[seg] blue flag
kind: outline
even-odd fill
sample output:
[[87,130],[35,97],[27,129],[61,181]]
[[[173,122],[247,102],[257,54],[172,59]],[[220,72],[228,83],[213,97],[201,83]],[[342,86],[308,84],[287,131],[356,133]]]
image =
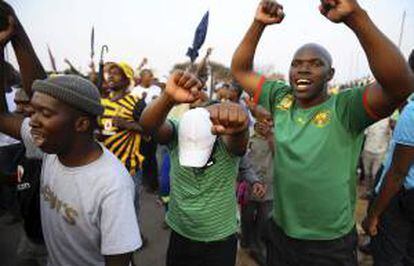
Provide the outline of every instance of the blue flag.
[[200,22],[196,30],[194,38],[192,47],[189,47],[187,52],[186,55],[190,57],[192,63],[195,61],[199,54],[198,52],[205,40],[207,32],[209,17],[209,11],[207,11]]

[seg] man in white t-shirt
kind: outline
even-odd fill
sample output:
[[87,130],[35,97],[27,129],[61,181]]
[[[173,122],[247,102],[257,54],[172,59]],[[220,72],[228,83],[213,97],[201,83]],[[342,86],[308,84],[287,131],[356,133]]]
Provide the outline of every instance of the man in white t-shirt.
[[40,186],[40,200],[42,227],[49,257],[48,265],[90,265],[123,266],[129,265],[132,253],[142,245],[133,202],[134,188],[132,180],[125,168],[116,157],[94,140],[94,131],[96,127],[96,117],[103,112],[98,89],[89,81],[77,76],[64,75],[47,78],[43,69],[24,30],[10,6],[1,1],[0,8],[7,11],[7,17],[3,18],[5,11],[0,14],[0,19],[7,19],[9,23],[5,30],[0,31],[0,44],[3,48],[10,40],[13,44],[22,75],[24,89],[29,93],[33,92],[31,99],[33,110],[30,120],[5,112],[4,106],[0,106],[0,131],[24,142],[27,157],[43,158]]
[[[43,158],[40,190],[41,198],[41,213],[43,233],[49,254],[49,265],[106,265],[112,256],[124,262],[112,265],[128,265],[132,252],[142,245],[133,202],[134,194],[134,185],[129,173],[119,160],[104,147],[93,141],[92,117],[100,113],[102,108],[99,104],[99,93],[92,83],[79,77],[67,75],[35,81],[33,85],[34,94],[31,102],[34,108],[34,113],[30,119],[18,120],[21,125],[20,136],[24,143],[29,157]],[[82,102],[78,107],[65,97],[70,94],[69,89],[78,92],[90,92],[89,96],[83,95],[77,100]],[[0,118],[0,129],[8,134],[10,116],[2,114]],[[95,100],[91,99],[93,89],[96,89]],[[56,89],[60,95],[53,94]],[[79,109],[83,104],[85,108]],[[71,106],[76,106],[78,110]]]
[[154,77],[152,71],[148,69],[145,69],[140,72],[140,84],[131,90],[131,94],[140,98],[145,98],[146,105],[147,104],[151,102],[161,94],[161,88],[158,86],[153,84]]

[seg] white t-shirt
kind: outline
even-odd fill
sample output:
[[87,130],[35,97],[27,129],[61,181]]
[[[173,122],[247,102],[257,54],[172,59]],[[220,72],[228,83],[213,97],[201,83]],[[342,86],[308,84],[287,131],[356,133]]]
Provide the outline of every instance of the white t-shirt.
[[[112,153],[102,146],[103,154],[95,161],[87,165],[78,167],[66,167],[61,163],[56,155],[50,154],[43,154],[40,192],[41,196],[41,216],[43,233],[49,256],[48,265],[104,265],[104,255],[112,255],[128,253],[138,249],[142,244],[133,201],[134,197],[134,185],[132,179],[124,166]],[[21,129],[21,135],[29,157],[39,156],[39,150],[34,144],[30,132],[29,119],[25,119]]]
[[151,86],[147,88],[143,87],[140,85],[138,85],[131,90],[131,95],[141,98],[142,98],[144,92],[146,95],[145,101],[147,105],[148,104],[154,100],[156,98],[161,95],[161,88],[155,85],[151,85]]

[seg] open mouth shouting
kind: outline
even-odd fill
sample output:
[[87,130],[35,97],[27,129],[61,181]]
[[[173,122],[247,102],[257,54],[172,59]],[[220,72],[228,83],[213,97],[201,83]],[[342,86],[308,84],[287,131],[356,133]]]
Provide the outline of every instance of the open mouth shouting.
[[307,91],[309,88],[313,83],[310,79],[297,79],[295,82],[297,90],[297,91],[301,92],[302,91]]

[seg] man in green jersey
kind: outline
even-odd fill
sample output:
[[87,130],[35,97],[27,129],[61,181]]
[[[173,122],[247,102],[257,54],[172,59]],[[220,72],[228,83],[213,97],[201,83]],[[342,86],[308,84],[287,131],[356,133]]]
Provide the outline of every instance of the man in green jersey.
[[364,129],[375,121],[388,116],[407,98],[414,89],[414,77],[399,50],[388,38],[383,35],[355,0],[322,0],[319,12],[332,22],[343,23],[355,33],[365,52],[377,82],[362,88],[353,88],[331,96],[327,95],[327,83],[334,75],[331,56],[324,48],[316,44],[307,44],[298,49],[294,55],[289,72],[289,85],[279,81],[269,81],[252,71],[255,51],[266,26],[280,23],[284,18],[283,7],[274,1],[263,1],[259,4],[254,20],[234,55],[232,62],[232,73],[236,79],[254,99],[272,113],[275,127],[274,192],[273,222],[269,230],[274,238],[273,244],[268,247],[269,254],[268,265],[357,265],[356,250],[356,239],[354,213],[356,198],[356,167],[362,143]]
[[[237,241],[235,234],[237,229],[236,212],[235,182],[239,165],[239,160],[246,150],[248,139],[248,116],[246,112],[239,104],[231,103],[221,103],[202,108],[195,108],[184,113],[180,121],[166,120],[167,115],[173,106],[178,103],[190,103],[195,101],[200,97],[202,85],[195,76],[179,71],[173,74],[167,83],[165,91],[145,109],[141,117],[140,123],[145,132],[153,135],[159,143],[168,145],[171,161],[171,168],[170,172],[171,180],[170,201],[166,221],[172,230],[167,255],[167,266],[191,266],[195,265],[204,266],[229,266],[235,264]],[[257,182],[255,186],[262,186]]]

